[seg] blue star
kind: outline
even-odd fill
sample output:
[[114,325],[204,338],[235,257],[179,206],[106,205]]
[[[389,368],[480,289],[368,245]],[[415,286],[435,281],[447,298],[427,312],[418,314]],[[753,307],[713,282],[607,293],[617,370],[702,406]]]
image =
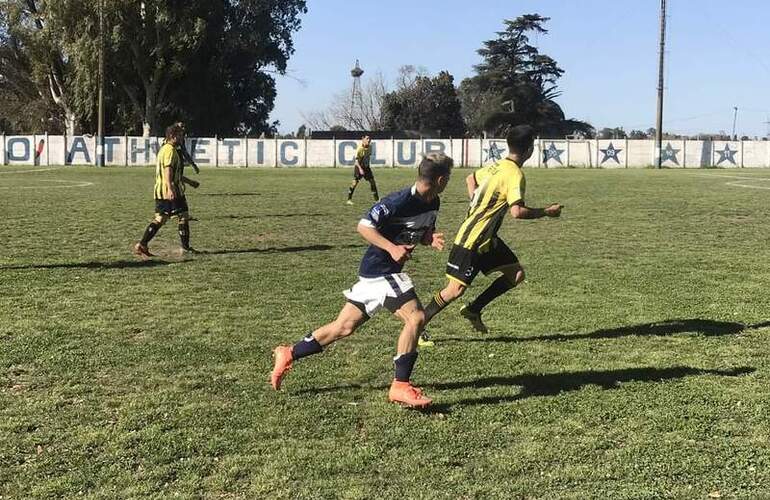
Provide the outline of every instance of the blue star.
[[619,157],[619,153],[622,152],[622,149],[616,149],[610,141],[608,148],[604,149],[600,149],[604,156],[600,163],[602,164],[612,158],[618,164],[620,164]]
[[507,150],[503,148],[498,148],[497,143],[495,142],[489,142],[489,148],[483,148],[486,156],[484,162],[492,160],[496,163],[498,161],[502,159],[503,155]]
[[550,146],[547,149],[543,150],[543,160],[546,165],[549,160],[553,159],[559,163],[559,164],[563,164],[561,160],[560,156],[564,151],[564,150],[557,149],[554,142],[551,142]]
[[661,150],[661,163],[668,161],[672,161],[674,164],[679,165],[677,157],[678,152],[682,150],[678,149],[674,149],[669,141],[665,149]]
[[717,150],[716,153],[718,153],[720,157],[716,163],[718,165],[726,160],[730,162],[734,165],[736,165],[735,156],[739,150],[731,150],[729,144],[725,144],[724,150]]

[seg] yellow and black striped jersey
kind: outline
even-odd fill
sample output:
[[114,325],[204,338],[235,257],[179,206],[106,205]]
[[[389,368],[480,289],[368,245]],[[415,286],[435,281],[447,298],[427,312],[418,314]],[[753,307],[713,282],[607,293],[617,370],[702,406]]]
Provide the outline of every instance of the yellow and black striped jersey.
[[474,174],[477,185],[465,220],[460,227],[454,243],[466,249],[483,253],[488,250],[490,241],[496,236],[509,207],[518,202],[523,202],[525,193],[525,179],[521,168],[512,160],[505,158],[494,165],[478,169]]
[[172,145],[165,142],[158,152],[155,176],[154,199],[168,199],[168,191],[163,179],[163,170],[168,167],[171,167],[171,183],[176,195],[184,193],[184,186],[182,182],[183,168],[181,158],[176,148]]
[[360,145],[357,150],[355,158],[359,165],[364,168],[370,168],[371,145],[367,146]]

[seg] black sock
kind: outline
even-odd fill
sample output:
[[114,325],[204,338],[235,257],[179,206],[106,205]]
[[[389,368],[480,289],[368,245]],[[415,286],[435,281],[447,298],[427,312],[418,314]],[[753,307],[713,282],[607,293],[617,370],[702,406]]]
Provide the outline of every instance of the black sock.
[[502,276],[498,278],[477,297],[472,303],[467,306],[467,309],[476,313],[480,313],[482,309],[496,298],[505,293],[509,290],[515,287],[506,276]]
[[190,235],[189,224],[188,222],[178,223],[178,230],[180,238],[182,249],[190,249],[189,239],[190,241]]
[[348,200],[351,200],[353,196],[356,186],[356,184],[354,184],[349,187]]
[[418,351],[413,351],[408,353],[400,354],[394,358],[395,372],[395,380],[402,382],[409,382],[412,372],[418,356]]
[[441,296],[440,292],[436,292],[431,301],[425,308],[425,323],[427,324],[433,317],[444,309],[448,304]]
[[296,360],[315,354],[322,352],[323,348],[312,335],[310,332],[305,338],[295,344],[292,349],[292,356],[294,360]]
[[142,246],[146,247],[151,240],[156,235],[162,224],[157,222],[153,221],[147,227],[140,242]]
[[379,197],[377,187],[375,182],[373,180],[371,183],[371,190],[373,195],[374,201],[378,201],[379,199]]

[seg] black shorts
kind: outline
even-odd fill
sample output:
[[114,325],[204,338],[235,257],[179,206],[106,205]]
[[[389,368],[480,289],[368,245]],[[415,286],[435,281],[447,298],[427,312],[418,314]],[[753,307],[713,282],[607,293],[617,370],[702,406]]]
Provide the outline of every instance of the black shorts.
[[446,269],[446,273],[449,278],[457,281],[466,286],[470,285],[480,271],[486,275],[517,264],[518,259],[514,252],[499,238],[494,238],[491,242],[489,249],[483,253],[470,250],[458,245],[454,245],[450,253]]
[[366,179],[364,180],[370,181],[374,180],[373,171],[372,173],[371,167],[362,167],[363,172],[362,174],[358,167],[354,166],[353,169],[353,176],[355,180]]
[[155,200],[155,212],[158,214],[168,216],[176,216],[189,211],[189,210],[185,195],[177,198],[174,200]]

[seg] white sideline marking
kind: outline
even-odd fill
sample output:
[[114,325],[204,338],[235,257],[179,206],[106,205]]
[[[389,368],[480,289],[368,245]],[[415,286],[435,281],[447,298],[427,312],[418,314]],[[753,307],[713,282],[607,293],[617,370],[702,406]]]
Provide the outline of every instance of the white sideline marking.
[[[770,181],[770,178],[763,177],[743,176],[726,175],[716,174],[694,174],[703,177],[717,178],[732,179],[744,180],[759,181]],[[753,189],[770,190],[770,186],[759,186],[741,183],[739,182],[726,182],[725,185],[735,187]]]
[[15,174],[32,173],[50,171],[56,170],[60,170],[66,167],[51,167],[53,168],[35,169],[22,170],[10,171],[0,171],[0,174]]
[[69,183],[70,185],[39,186],[6,186],[0,187],[0,189],[10,190],[29,189],[59,189],[74,188],[87,187],[95,184],[92,182],[82,181],[60,180],[42,180],[38,182],[65,183]]

